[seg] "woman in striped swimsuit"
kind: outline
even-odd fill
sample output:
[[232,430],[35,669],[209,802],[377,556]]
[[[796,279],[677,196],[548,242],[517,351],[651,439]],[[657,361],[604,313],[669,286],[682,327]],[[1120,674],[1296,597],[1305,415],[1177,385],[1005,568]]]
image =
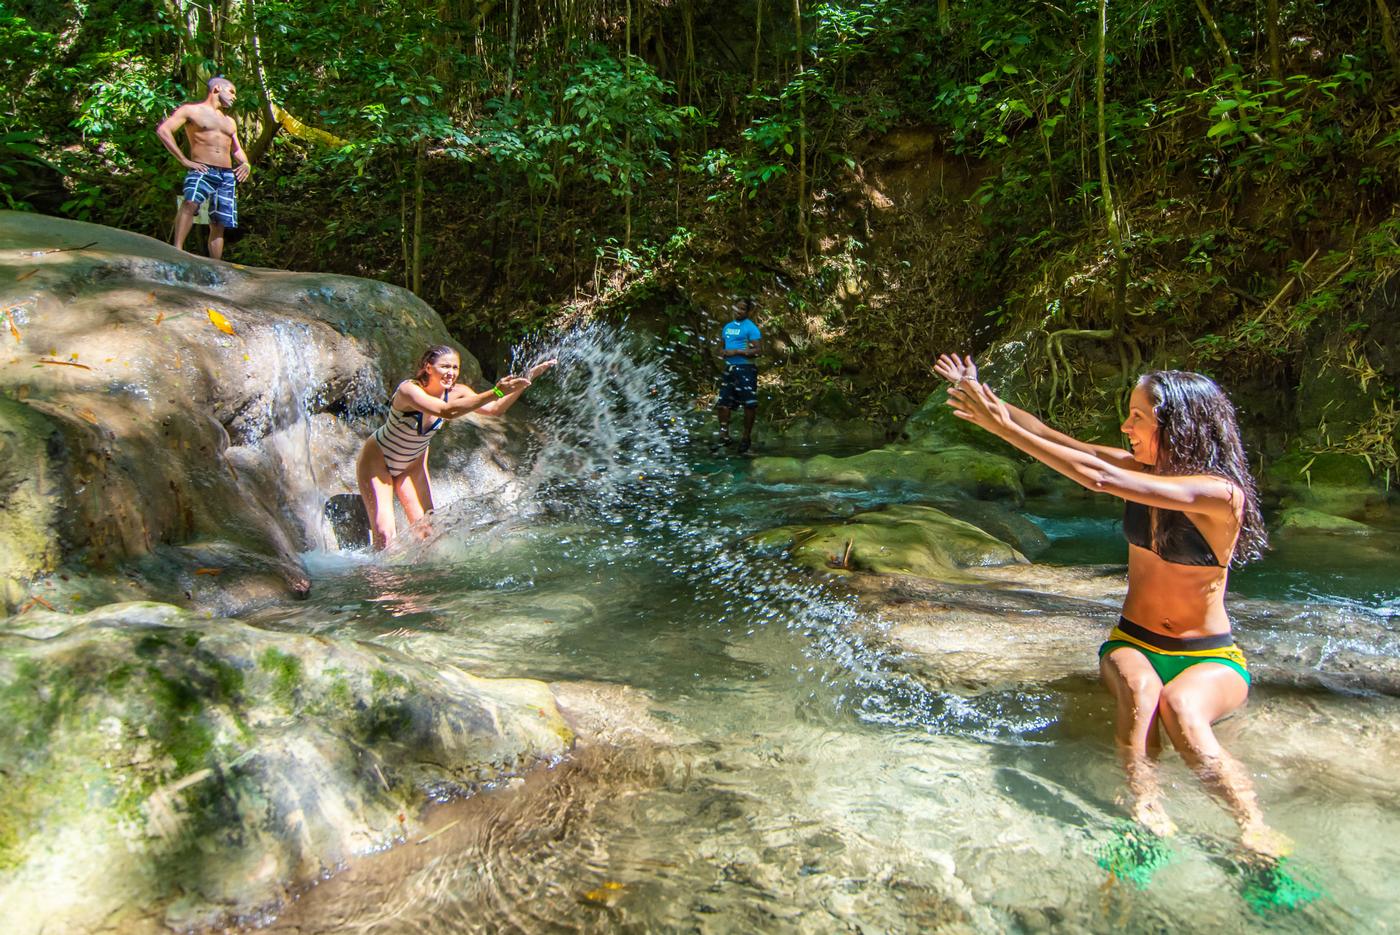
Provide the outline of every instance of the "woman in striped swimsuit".
[[1128,415],[1121,427],[1132,450],[1089,444],[1050,428],[1028,413],[1003,402],[979,379],[972,359],[943,355],[933,369],[952,383],[948,398],[954,412],[1090,490],[1109,494],[1125,500],[1124,530],[1129,543],[1127,591],[1120,620],[1099,650],[1101,677],[1117,705],[1116,741],[1133,799],[1132,816],[1152,833],[1167,835],[1175,830],[1163,807],[1154,767],[1161,750],[1160,730],[1238,822],[1243,848],[1262,857],[1278,857],[1288,849],[1288,840],[1266,825],[1247,772],[1218,742],[1211,725],[1246,704],[1251,678],[1244,655],[1236,646],[1224,602],[1229,566],[1259,557],[1266,542],[1265,530],[1231,402],[1214,382],[1197,373],[1157,370],[1143,375],[1131,395]]
[[394,495],[399,499],[410,525],[434,508],[427,466],[427,453],[432,437],[447,421],[474,411],[489,415],[503,415],[535,378],[556,364],[552,359],[534,366],[525,376],[505,376],[487,391],[479,393],[456,382],[460,372],[460,357],[454,349],[442,345],[430,348],[420,360],[415,378],[400,383],[392,397],[387,421],[366,440],[357,459],[357,480],[370,522],[375,550],[383,549],[395,537]]

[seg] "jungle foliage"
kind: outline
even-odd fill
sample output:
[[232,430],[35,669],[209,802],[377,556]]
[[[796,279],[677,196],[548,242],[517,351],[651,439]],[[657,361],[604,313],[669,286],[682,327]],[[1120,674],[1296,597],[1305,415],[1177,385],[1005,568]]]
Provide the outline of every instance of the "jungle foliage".
[[181,174],[150,132],[159,118],[216,72],[238,83],[243,144],[256,160],[243,211],[247,233],[230,251],[242,262],[354,273],[399,281],[432,302],[489,367],[509,342],[548,322],[605,309],[631,313],[692,348],[732,292],[760,294],[780,362],[768,369],[779,413],[902,413],[931,388],[926,362],[935,351],[1020,337],[1028,359],[1014,388],[1028,401],[1072,423],[1108,425],[1131,376],[1148,364],[1203,367],[1240,387],[1247,418],[1277,426],[1298,418],[1290,403],[1309,369],[1331,368],[1362,402],[1351,422],[1292,426],[1313,445],[1346,449],[1394,470],[1397,357],[1383,286],[1399,284],[1400,57],[1389,0],[1073,0],[1015,5],[993,0],[543,0],[1,0],[0,10],[0,196],[7,203],[165,235]]

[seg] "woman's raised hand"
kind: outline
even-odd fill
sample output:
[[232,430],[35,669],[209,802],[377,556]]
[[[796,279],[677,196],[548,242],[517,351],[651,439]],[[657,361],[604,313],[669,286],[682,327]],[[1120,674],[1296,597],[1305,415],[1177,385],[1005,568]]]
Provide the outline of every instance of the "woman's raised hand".
[[964,376],[950,388],[948,404],[953,408],[955,415],[997,435],[1014,424],[1009,407],[986,385]]
[[526,378],[531,381],[556,366],[558,362],[556,358],[551,358],[535,365],[528,370],[526,374]]
[[978,377],[976,365],[971,356],[963,356],[944,354],[939,356],[933,367],[935,373],[952,383],[956,384],[966,379],[976,381]]
[[508,375],[499,379],[495,385],[503,394],[511,394],[522,390],[529,386],[531,382],[530,378],[525,376],[512,375]]

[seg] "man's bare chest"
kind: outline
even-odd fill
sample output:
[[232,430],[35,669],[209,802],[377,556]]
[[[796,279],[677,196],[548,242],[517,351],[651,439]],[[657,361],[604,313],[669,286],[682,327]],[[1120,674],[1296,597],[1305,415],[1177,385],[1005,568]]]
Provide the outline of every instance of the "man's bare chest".
[[235,130],[235,124],[232,119],[216,112],[204,113],[197,112],[189,117],[187,124],[187,130],[194,136],[205,138],[212,134],[218,134],[231,137]]

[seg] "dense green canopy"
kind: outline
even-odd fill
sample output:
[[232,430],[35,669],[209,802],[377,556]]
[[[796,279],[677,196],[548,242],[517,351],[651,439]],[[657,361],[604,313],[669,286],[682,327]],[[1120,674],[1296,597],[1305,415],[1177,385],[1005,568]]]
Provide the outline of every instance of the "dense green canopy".
[[1044,347],[1026,392],[1043,406],[1103,410],[1076,377],[1101,365],[1127,376],[1146,362],[1191,364],[1292,391],[1324,348],[1377,414],[1366,443],[1314,438],[1394,462],[1394,398],[1373,375],[1395,374],[1366,304],[1399,265],[1397,202],[1400,134],[1392,118],[1400,72],[1390,1],[1160,0],[1011,4],[995,0],[792,0],[563,0],[523,4],[516,0],[5,0],[0,5],[0,193],[6,202],[165,236],[181,173],[150,132],[162,115],[221,73],[238,83],[241,136],[257,167],[243,209],[247,234],[230,252],[242,262],[357,273],[405,283],[433,304],[482,356],[564,311],[610,307],[656,315],[682,341],[706,324],[696,308],[716,293],[741,289],[777,296],[784,412],[792,415],[834,398],[872,407],[927,391],[927,355],[953,345],[978,347],[1029,330]]

